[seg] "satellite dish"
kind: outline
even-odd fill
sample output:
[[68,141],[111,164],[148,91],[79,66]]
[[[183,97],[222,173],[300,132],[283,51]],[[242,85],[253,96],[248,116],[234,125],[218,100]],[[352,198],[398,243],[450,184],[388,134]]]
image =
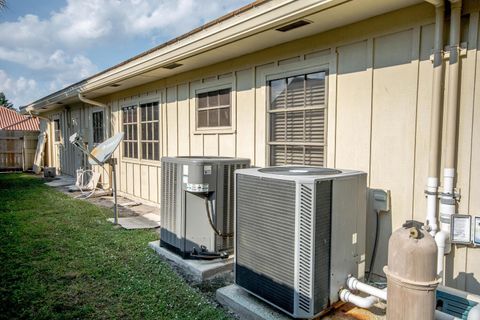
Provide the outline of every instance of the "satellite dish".
[[102,165],[110,159],[113,153],[117,149],[125,134],[121,132],[116,134],[112,137],[106,140],[102,143],[97,146],[90,152],[89,157],[89,163],[93,165],[93,164],[97,164]]
[[113,154],[117,148],[124,137],[124,133],[122,132],[116,134],[112,137],[106,140],[102,143],[97,146],[90,152],[87,147],[82,138],[78,133],[75,133],[69,137],[69,141],[76,147],[88,156],[88,160],[90,164],[95,165],[95,164],[104,167],[104,164],[108,162],[111,166],[112,170],[112,174],[113,186],[112,190],[114,198],[114,205],[113,209],[114,213],[114,224],[118,224],[117,203],[116,180],[115,160],[111,158]]

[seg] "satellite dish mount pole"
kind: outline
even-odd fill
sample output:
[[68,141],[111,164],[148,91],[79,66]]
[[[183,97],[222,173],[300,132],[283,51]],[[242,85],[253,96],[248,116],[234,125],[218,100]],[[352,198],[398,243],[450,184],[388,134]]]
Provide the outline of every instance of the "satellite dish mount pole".
[[112,191],[114,199],[114,205],[113,209],[114,217],[114,224],[116,225],[118,224],[118,220],[117,201],[117,194],[116,175],[116,158],[110,158],[110,161],[109,161],[112,168],[112,174],[113,186]]

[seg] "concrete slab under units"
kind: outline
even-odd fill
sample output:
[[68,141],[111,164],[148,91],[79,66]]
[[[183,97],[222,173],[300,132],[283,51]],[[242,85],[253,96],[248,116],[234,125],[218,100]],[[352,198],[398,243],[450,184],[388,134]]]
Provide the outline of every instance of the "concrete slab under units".
[[231,311],[238,315],[240,319],[255,320],[288,320],[292,318],[277,310],[248,293],[235,284],[233,284],[228,286],[221,288],[216,291],[216,298],[219,303],[226,307]]
[[[237,315],[240,319],[255,320],[287,320],[292,318],[250,294],[235,284],[234,284],[216,290],[216,298],[219,303]],[[328,314],[316,319],[329,320],[354,320],[358,319],[371,320],[386,320],[385,309],[386,305],[382,305],[381,308],[376,306],[370,310],[362,309],[348,303],[346,304],[339,304],[336,309],[331,310]]]
[[233,255],[226,259],[206,260],[185,259],[163,247],[160,246],[160,241],[154,241],[149,243],[149,247],[156,251],[162,257],[173,262],[174,263],[187,274],[191,276],[196,280],[202,282],[232,271],[233,269]]

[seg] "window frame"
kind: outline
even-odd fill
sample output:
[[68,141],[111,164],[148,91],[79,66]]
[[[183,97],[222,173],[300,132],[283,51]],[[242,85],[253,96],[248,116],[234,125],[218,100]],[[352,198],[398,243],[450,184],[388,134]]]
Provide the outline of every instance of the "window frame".
[[[52,120],[52,124],[53,124],[52,128],[53,134],[53,143],[56,144],[62,144],[63,142],[62,126],[62,122],[60,117],[54,117]],[[56,129],[56,125],[58,122],[58,130]],[[57,130],[58,132],[58,141],[57,138]]]
[[[97,109],[92,111],[92,145],[95,146],[105,141],[106,139],[106,115],[104,110],[102,109]],[[96,142],[95,139],[95,131],[96,127],[95,126],[94,115],[99,113],[102,114],[102,125],[101,129],[102,137],[102,141]]]
[[[122,131],[126,134],[123,130],[124,123],[123,114],[123,109],[129,107],[133,107],[137,108],[137,121],[136,123],[137,127],[136,134],[137,132],[137,137],[136,141],[132,140],[128,140],[128,142],[136,142],[137,146],[137,157],[128,157],[124,156],[124,143],[121,144],[121,157],[123,161],[131,163],[143,163],[147,164],[158,165],[161,161],[163,149],[162,143],[163,111],[161,95],[157,95],[146,99],[137,100],[133,100],[129,102],[125,102],[121,105],[119,107]],[[141,112],[140,105],[149,103],[158,103],[159,118],[158,123],[159,130],[158,134],[159,160],[142,159],[141,129]]]
[[[192,87],[191,90],[191,96],[193,97],[195,105],[192,111],[194,129],[193,133],[194,135],[209,134],[231,134],[236,132],[236,93],[235,89],[236,85],[233,74],[231,77],[225,79],[213,80],[206,82],[200,82],[200,84]],[[204,127],[198,127],[198,95],[200,94],[225,89],[230,89],[230,126]]]
[[[327,165],[328,156],[327,152],[328,132],[328,104],[329,88],[328,84],[329,74],[329,70],[328,65],[322,65],[322,66],[293,69],[287,71],[274,73],[265,75],[265,80],[266,124],[266,154],[266,165],[271,166],[272,165],[272,154],[271,150],[273,145],[282,145],[294,147],[303,147],[303,157],[305,157],[306,151],[305,146],[310,147],[323,147],[323,168]],[[306,111],[324,109],[324,124],[323,141],[322,143],[286,142],[275,142],[271,141],[272,128],[271,125],[271,114],[284,111],[285,109],[276,110],[272,112],[270,105],[271,101],[270,90],[270,81],[279,80],[297,76],[305,76],[309,74],[321,73],[322,71],[325,75],[324,79],[325,83],[325,89],[324,103],[322,107],[314,107],[286,108],[286,110],[293,111]]]
[[[156,100],[151,101],[143,101],[138,103],[139,114],[138,117],[138,128],[139,132],[138,139],[139,146],[138,151],[139,151],[139,155],[138,159],[141,161],[150,161],[157,162],[161,161],[161,119],[162,121],[161,112],[161,106],[160,101]],[[158,109],[158,119],[154,120],[142,120],[142,105],[146,105],[148,104],[155,104]],[[157,143],[158,147],[158,159],[153,158],[151,159],[147,158],[143,158],[143,143],[152,144]],[[157,139],[142,139],[143,132],[142,129],[142,125],[145,124],[147,125],[151,123],[152,125],[152,129],[151,133],[155,138],[154,133],[155,123],[158,123]],[[151,154],[154,155],[154,153]]]

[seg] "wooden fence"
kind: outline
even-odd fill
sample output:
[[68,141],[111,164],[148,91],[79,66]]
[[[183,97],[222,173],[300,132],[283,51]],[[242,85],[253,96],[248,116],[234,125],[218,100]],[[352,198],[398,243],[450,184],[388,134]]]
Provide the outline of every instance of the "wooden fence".
[[5,171],[22,170],[24,171],[32,169],[37,142],[39,132],[25,131],[12,131],[0,130],[0,170]]

